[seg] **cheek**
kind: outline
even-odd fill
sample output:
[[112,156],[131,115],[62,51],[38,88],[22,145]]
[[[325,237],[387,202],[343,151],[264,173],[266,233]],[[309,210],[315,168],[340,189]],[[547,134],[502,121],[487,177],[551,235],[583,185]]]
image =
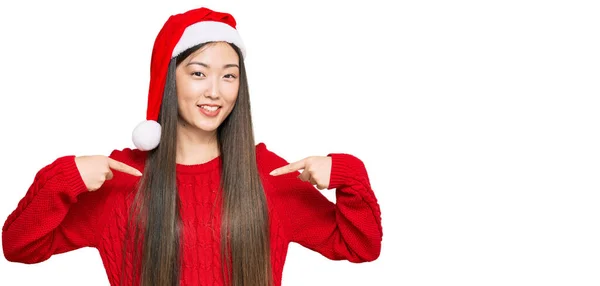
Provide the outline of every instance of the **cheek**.
[[232,104],[237,99],[239,88],[239,84],[227,84],[223,89],[222,94],[224,98],[225,101]]
[[198,94],[202,94],[203,89],[202,82],[198,81],[190,81],[182,80],[177,82],[177,95],[179,103],[185,103],[190,101],[194,101],[198,98]]
[[196,87],[188,82],[182,81],[184,82],[177,82],[176,87],[177,85],[177,91],[178,111],[180,115],[187,120],[190,120],[195,108],[194,104],[197,98],[198,97],[193,95],[197,93]]

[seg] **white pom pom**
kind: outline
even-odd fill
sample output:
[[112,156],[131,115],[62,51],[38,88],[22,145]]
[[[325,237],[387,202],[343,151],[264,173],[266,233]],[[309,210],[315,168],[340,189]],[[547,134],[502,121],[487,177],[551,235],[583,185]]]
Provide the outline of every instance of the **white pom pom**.
[[153,120],[147,120],[138,124],[135,128],[132,134],[132,140],[135,146],[142,151],[146,151],[151,150],[157,147],[160,141],[161,133],[161,127],[159,123]]

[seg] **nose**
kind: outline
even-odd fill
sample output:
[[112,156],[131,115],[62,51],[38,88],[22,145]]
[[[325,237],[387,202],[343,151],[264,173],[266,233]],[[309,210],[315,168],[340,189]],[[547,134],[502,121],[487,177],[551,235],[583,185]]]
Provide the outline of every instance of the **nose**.
[[215,78],[211,79],[208,87],[205,92],[205,97],[216,98],[218,98],[219,94],[219,83],[218,78]]

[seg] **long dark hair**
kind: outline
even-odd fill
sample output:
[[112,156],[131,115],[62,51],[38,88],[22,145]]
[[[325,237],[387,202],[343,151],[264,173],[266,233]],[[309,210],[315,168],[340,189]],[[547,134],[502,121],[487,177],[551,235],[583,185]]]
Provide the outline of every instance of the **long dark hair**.
[[[221,239],[221,261],[223,278],[227,285],[237,286],[248,285],[265,286],[273,284],[270,255],[269,222],[266,199],[256,164],[255,144],[252,123],[248,86],[244,62],[239,47],[231,45],[238,55],[240,72],[238,97],[230,114],[217,129],[217,139],[222,160],[220,200],[222,204]],[[160,143],[157,148],[148,151],[144,173],[140,181],[138,190],[131,205],[128,225],[136,227],[133,233],[133,268],[132,279],[136,278],[139,269],[140,285],[179,285],[181,258],[181,237],[182,225],[179,213],[180,205],[176,181],[176,133],[178,114],[175,74],[177,66],[190,55],[206,44],[201,44],[186,50],[170,62],[162,103],[158,120],[162,127]],[[127,243],[123,249],[123,256],[126,260]]]

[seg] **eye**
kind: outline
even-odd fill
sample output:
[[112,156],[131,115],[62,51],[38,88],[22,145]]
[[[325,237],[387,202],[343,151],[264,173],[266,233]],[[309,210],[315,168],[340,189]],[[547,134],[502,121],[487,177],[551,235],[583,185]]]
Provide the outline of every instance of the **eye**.
[[229,74],[225,75],[226,78],[233,79],[238,78],[233,74]]
[[204,77],[205,75],[201,72],[192,72],[191,75],[199,77]]

